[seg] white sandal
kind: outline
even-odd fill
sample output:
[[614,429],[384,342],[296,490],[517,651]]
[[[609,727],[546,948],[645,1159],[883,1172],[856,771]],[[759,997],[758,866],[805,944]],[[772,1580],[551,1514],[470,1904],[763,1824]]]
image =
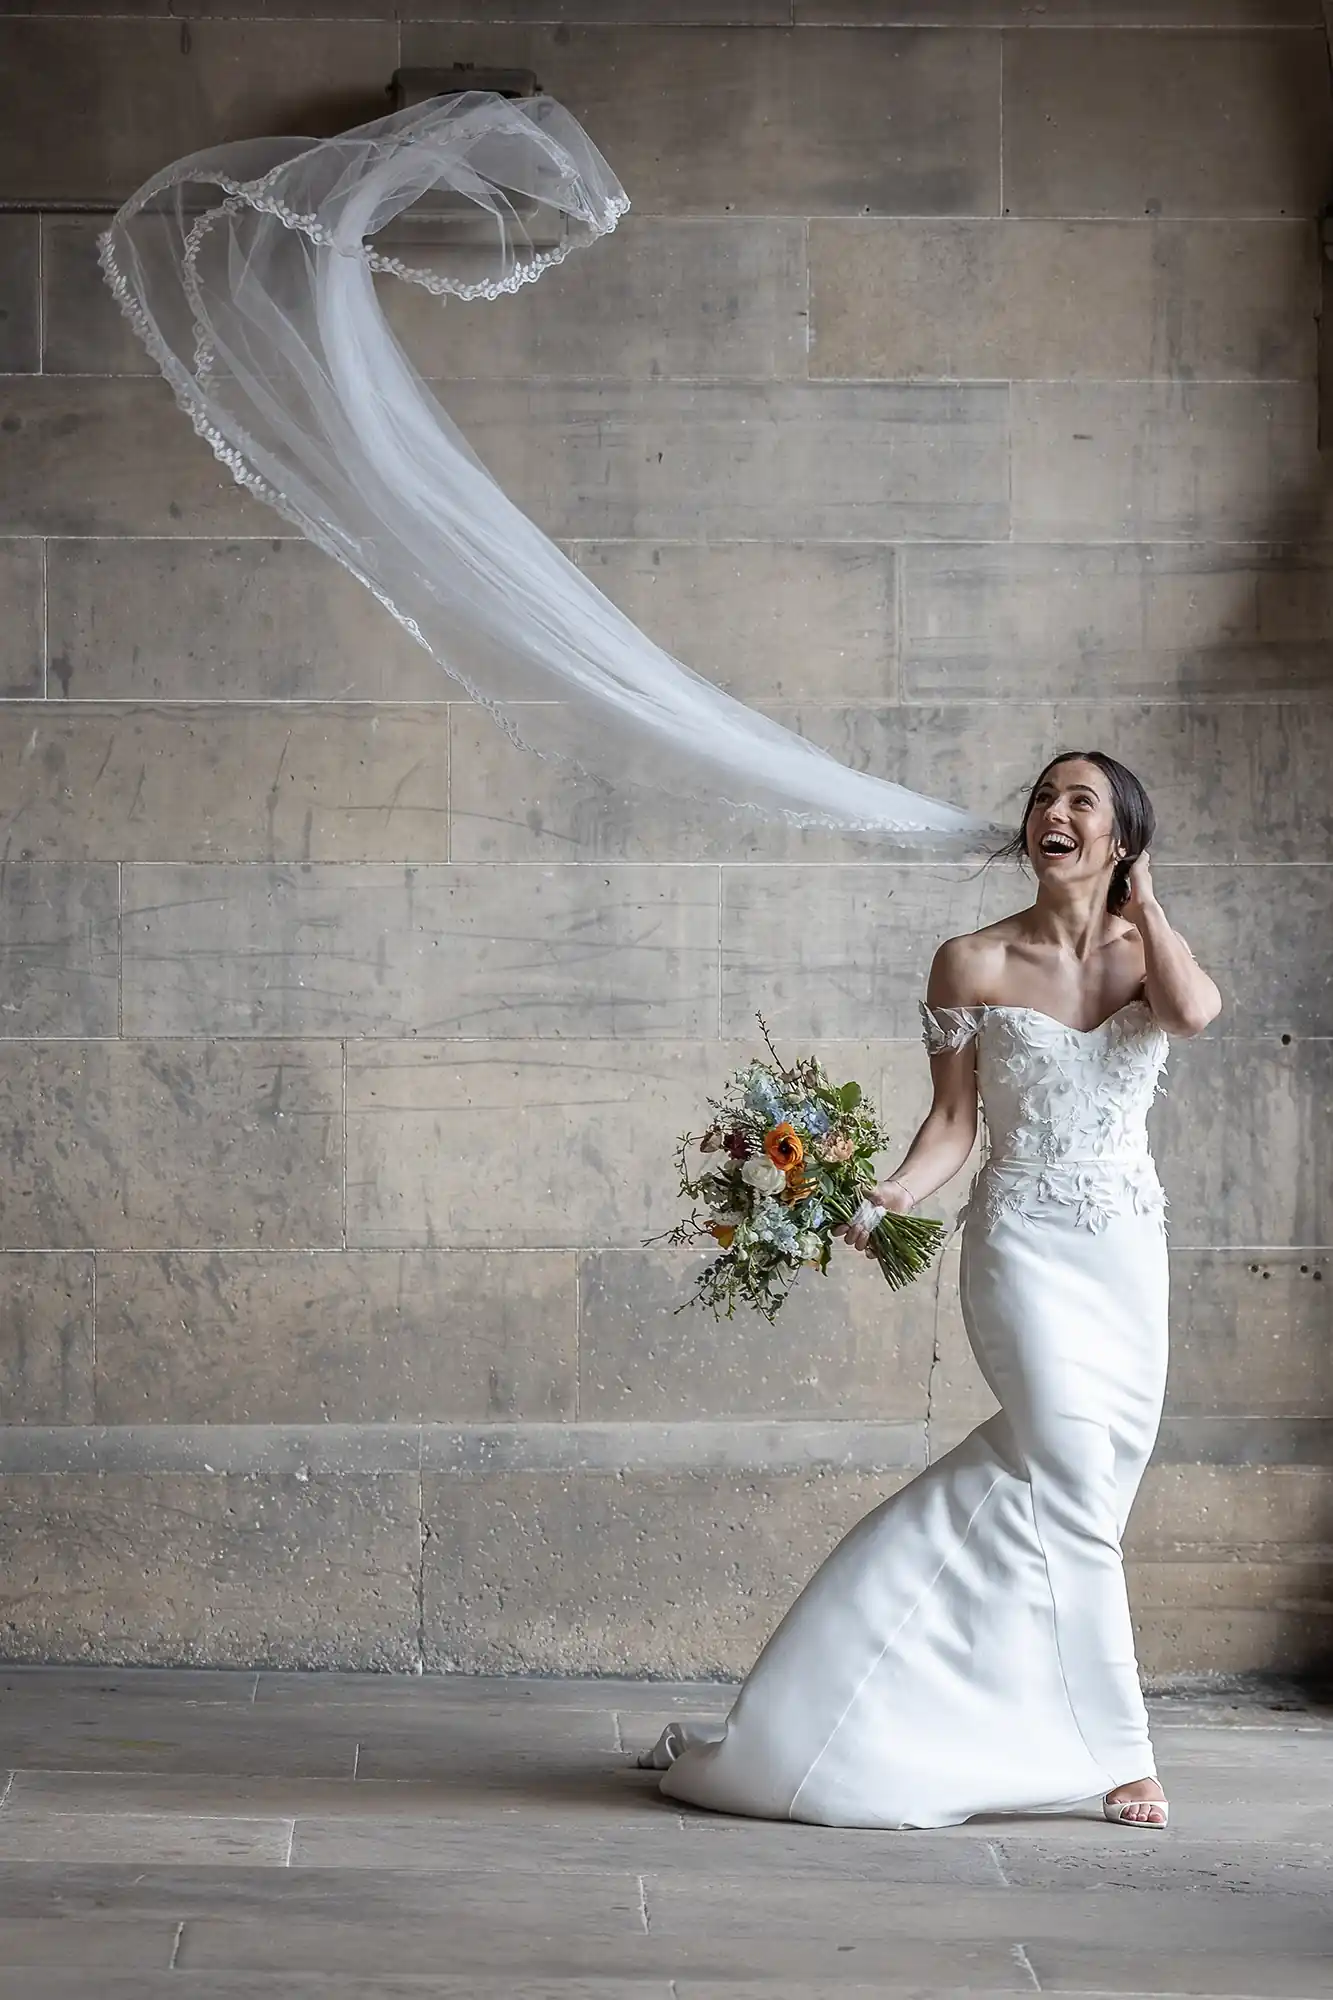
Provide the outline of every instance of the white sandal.
[[[1128,1800],[1113,1802],[1107,1794],[1102,1801],[1105,1820],[1115,1824],[1122,1824],[1153,1831],[1163,1830],[1168,1824],[1169,1810],[1167,1800]],[[1128,1814],[1132,1808],[1144,1805],[1159,1807],[1161,1814],[1161,1820],[1129,1818]]]

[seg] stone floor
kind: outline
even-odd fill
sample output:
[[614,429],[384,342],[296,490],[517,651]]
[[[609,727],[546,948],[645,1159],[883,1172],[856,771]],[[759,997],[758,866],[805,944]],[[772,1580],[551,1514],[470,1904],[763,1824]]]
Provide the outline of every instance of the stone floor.
[[1111,1827],[1095,1816],[990,1820],[938,1833],[849,1832],[727,1819],[668,1807],[631,1759],[672,1713],[718,1711],[724,1691],[638,1683],[440,1680],[302,1674],[0,1668],[0,2000],[408,2000],[807,2000],[905,1994],[1257,1995],[1312,2000],[1333,1995],[1333,1714],[1180,1699],[1157,1703],[1156,1734],[1174,1816],[1165,1836]]

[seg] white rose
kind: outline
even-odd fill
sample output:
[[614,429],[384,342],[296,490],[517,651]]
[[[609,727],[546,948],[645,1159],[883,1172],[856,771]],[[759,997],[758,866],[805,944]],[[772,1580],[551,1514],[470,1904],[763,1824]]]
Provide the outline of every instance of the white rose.
[[804,1258],[816,1260],[822,1256],[823,1244],[821,1237],[816,1232],[806,1232],[801,1235],[799,1246],[799,1254]]
[[784,1172],[765,1158],[754,1157],[744,1163],[742,1170],[742,1179],[759,1193],[765,1195],[776,1194],[786,1186],[786,1176]]

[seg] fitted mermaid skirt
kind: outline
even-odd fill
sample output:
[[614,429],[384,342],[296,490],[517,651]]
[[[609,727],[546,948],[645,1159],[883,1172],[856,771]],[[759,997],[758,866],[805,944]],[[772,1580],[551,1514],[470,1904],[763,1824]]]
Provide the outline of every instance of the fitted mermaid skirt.
[[653,1754],[666,1795],[724,1812],[843,1826],[901,1828],[956,1824],[977,1813],[1060,1808],[1155,1772],[1124,1583],[1120,1537],[1158,1429],[1166,1366],[1168,1276],[1160,1196],[1150,1164],[1107,1154],[1051,1168],[1023,1159],[994,1161],[981,1175],[962,1234],[961,1295],[968,1340],[1001,1409],[852,1529],[818,1570],[771,1636],[722,1726],[670,1725]]

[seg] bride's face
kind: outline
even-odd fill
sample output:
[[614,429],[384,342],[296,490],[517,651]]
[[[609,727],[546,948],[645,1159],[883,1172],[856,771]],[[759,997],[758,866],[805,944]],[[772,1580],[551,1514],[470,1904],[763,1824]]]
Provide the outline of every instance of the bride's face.
[[1025,829],[1026,850],[1038,880],[1065,888],[1110,877],[1120,850],[1110,786],[1100,767],[1080,759],[1072,759],[1049,770],[1037,789]]

